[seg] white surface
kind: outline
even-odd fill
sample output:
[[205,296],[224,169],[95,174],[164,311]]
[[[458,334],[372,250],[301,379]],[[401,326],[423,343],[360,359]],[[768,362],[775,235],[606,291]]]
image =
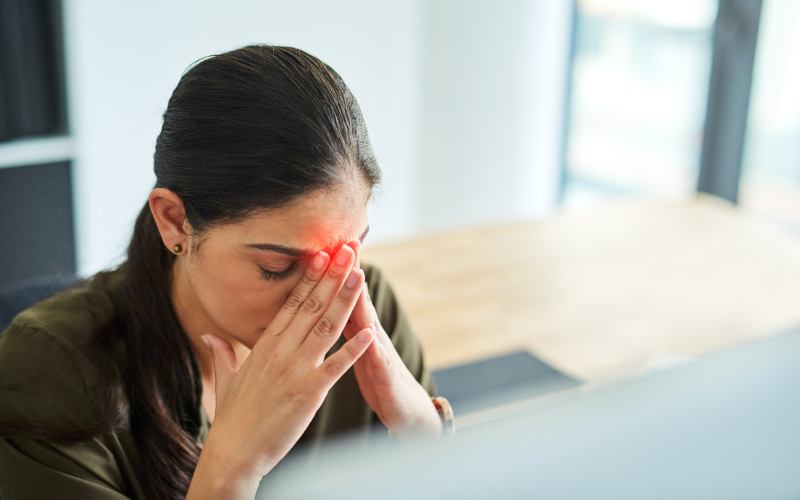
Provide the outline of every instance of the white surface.
[[426,439],[418,442],[400,442],[341,440],[312,452],[310,461],[302,450],[265,477],[258,498],[283,499],[323,498],[330,499],[451,499],[474,498],[513,499],[776,499],[800,499],[800,423],[800,401],[795,395],[800,376],[800,330],[726,350],[674,368],[604,387],[584,388],[529,404],[529,409],[459,433],[449,440]]
[[505,0],[500,2],[464,2],[457,0],[431,1],[426,22],[423,62],[423,120],[421,124],[419,171],[416,194],[418,228],[425,230],[546,214],[555,207],[560,171],[558,165],[561,146],[571,17],[570,2],[556,1]]
[[16,167],[64,161],[72,159],[72,139],[67,136],[58,136],[16,140],[0,144],[0,168]]
[[365,0],[272,2],[239,0],[234,2],[144,0],[132,3],[65,0],[64,9],[68,97],[75,161],[74,182],[79,274],[87,275],[122,259],[134,219],[153,183],[152,154],[166,103],[183,70],[195,59],[255,42],[293,45],[319,56],[341,74],[360,102],[385,181],[371,214],[370,242],[399,238],[427,229],[544,212],[552,208],[556,185],[560,136],[570,3],[557,0],[534,2],[505,0],[491,3],[414,0],[372,2]]

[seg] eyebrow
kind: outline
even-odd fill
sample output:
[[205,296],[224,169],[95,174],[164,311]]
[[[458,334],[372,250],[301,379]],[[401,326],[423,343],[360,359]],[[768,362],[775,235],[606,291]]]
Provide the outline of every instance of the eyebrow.
[[[265,243],[252,243],[248,244],[245,244],[246,247],[259,250],[276,252],[295,257],[310,257],[314,255],[319,251],[315,250],[311,250],[289,247],[281,245]],[[358,240],[362,242],[368,233],[370,228],[368,225]]]

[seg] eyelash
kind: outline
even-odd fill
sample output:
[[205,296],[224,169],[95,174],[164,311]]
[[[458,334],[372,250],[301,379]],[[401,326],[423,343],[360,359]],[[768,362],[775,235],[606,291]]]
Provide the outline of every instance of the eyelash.
[[259,268],[261,272],[262,278],[266,280],[279,281],[283,280],[289,277],[293,272],[295,267],[295,263],[294,263],[284,271],[278,272],[270,271],[260,267]]
[[287,279],[294,271],[296,260],[286,270],[279,272],[270,271],[259,266],[260,271],[263,279],[270,281],[279,281]]

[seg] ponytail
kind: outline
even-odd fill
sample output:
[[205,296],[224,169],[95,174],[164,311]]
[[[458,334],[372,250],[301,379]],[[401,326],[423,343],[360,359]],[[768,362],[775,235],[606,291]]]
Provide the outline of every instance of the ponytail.
[[200,452],[196,439],[200,418],[198,410],[202,388],[195,383],[198,371],[189,350],[189,346],[172,307],[170,292],[171,271],[175,256],[164,247],[149,207],[146,203],[136,220],[125,266],[125,294],[127,301],[125,324],[130,371],[126,386],[130,404],[131,431],[135,435],[141,464],[141,475],[149,498],[185,498]]

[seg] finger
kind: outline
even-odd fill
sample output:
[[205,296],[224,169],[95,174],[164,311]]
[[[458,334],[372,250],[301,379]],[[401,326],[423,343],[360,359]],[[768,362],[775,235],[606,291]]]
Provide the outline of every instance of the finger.
[[351,240],[346,244],[351,247],[355,253],[355,257],[354,268],[361,269],[360,262],[360,253],[362,245],[361,245],[360,241],[356,239],[357,240]]
[[324,274],[325,270],[330,258],[326,252],[321,251],[312,258],[310,265],[308,265],[301,280],[294,288],[274,319],[266,330],[266,335],[261,337],[277,336],[284,332],[289,324],[311,292],[317,285]]
[[[345,338],[350,338],[362,329],[372,325],[377,318],[377,316],[371,312],[371,308],[367,307],[369,304],[368,292],[365,292],[360,295],[353,312],[347,322],[347,326],[344,331]],[[355,267],[361,269],[360,259],[363,244],[358,240],[352,240],[347,244],[356,251],[356,258]],[[365,282],[364,291],[368,288]]]
[[377,317],[373,307],[368,297],[367,284],[363,283],[357,301],[348,321],[350,328],[345,329],[345,337],[349,339],[356,333],[362,329],[372,326],[376,326]]
[[375,338],[365,354],[365,358],[368,357],[371,367],[371,377],[377,382],[381,384],[387,384],[391,383],[392,373],[391,366],[384,347],[378,341],[377,332],[375,332]]
[[364,277],[363,272],[359,269],[352,269],[344,285],[327,310],[305,338],[300,348],[300,359],[315,359],[314,367],[320,366],[325,355],[337,341],[355,304],[360,292]]
[[230,379],[238,370],[238,361],[234,350],[230,343],[223,339],[214,335],[206,334],[201,337],[212,354],[215,378],[215,390],[218,395],[225,390]]
[[375,328],[376,332],[376,340],[387,350],[391,350],[396,351],[396,349],[391,338],[387,332],[377,323]]
[[372,330],[368,328],[361,331],[334,353],[328,357],[316,371],[325,390],[329,390],[333,385],[363,354],[371,344],[374,338],[374,334]]
[[354,259],[353,249],[346,245],[342,245],[336,253],[328,269],[305,299],[286,328],[285,337],[281,342],[284,349],[295,349],[300,346],[308,334],[320,320],[338,293],[350,273]]
[[[347,243],[355,252],[355,257],[354,268],[361,269],[360,263],[360,259],[361,241],[357,240],[352,240]],[[350,333],[353,335],[358,331],[362,328],[357,328]],[[352,323],[351,319],[348,319],[347,323],[352,329]]]
[[370,298],[367,284],[363,284],[363,290],[355,309],[360,309],[362,329],[370,325],[374,327],[377,344],[381,344],[387,349],[395,350],[394,344],[388,334],[381,325],[375,307]]
[[[365,281],[363,285],[363,290],[359,297],[355,307],[348,321],[349,328],[344,330],[345,338],[351,338],[354,333],[364,328],[371,326],[375,329],[376,344],[382,344],[385,349],[390,349],[395,350],[392,340],[380,325],[379,319],[374,305],[371,300],[369,293],[368,285]],[[360,250],[362,244],[357,240],[353,240],[347,244]],[[360,251],[357,257],[360,257]]]
[[375,330],[375,341],[372,346],[376,348],[376,358],[382,366],[390,366],[392,360],[399,359],[399,355],[395,356],[392,354],[398,354],[395,348],[387,334],[379,328]]
[[361,242],[358,239],[349,241],[351,242],[346,243],[354,250],[356,256],[355,261],[354,267],[360,268],[360,253],[362,246]]

